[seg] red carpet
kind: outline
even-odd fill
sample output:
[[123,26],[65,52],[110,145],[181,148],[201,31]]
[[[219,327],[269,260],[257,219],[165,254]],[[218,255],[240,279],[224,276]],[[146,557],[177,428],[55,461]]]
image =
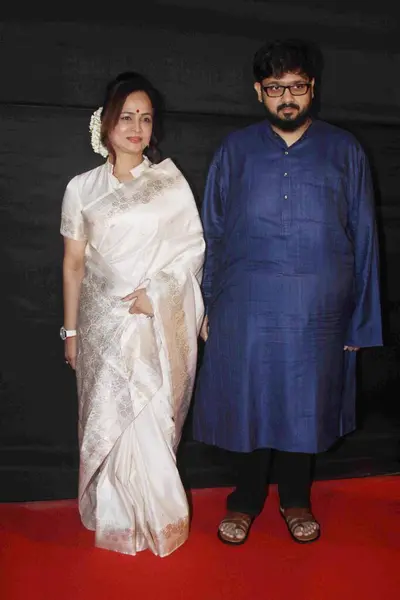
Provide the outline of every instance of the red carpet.
[[322,540],[308,546],[300,546],[291,541],[283,520],[277,515],[278,505],[276,492],[273,488],[262,516],[256,521],[247,544],[236,549],[220,544],[216,536],[216,526],[223,513],[226,489],[193,491],[194,513],[191,536],[188,542],[170,557],[160,559],[146,552],[134,557],[125,556],[92,547],[93,535],[81,527],[75,501],[47,502],[0,505],[0,600],[111,600],[128,599],[153,600],[157,599],[220,600],[351,600],[398,600],[400,596],[400,477],[393,476],[317,483],[314,488],[314,509],[322,524]]

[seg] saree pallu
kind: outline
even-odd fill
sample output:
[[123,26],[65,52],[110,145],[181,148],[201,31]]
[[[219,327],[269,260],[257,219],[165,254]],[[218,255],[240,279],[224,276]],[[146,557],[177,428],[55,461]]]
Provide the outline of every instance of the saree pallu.
[[[193,196],[185,179],[172,161],[166,160],[158,165],[149,165],[137,179],[88,202],[81,207],[87,238],[85,274],[81,289],[78,324],[77,382],[78,386],[80,459],[79,504],[82,521],[87,528],[96,531],[96,546],[133,555],[148,547],[155,555],[166,556],[187,540],[189,523],[188,503],[176,465],[176,451],[192,394],[197,356],[197,338],[203,315],[203,304],[199,287],[204,255],[202,228]],[[130,302],[122,302],[123,297],[138,288],[145,288],[153,306],[154,318],[129,313]]]

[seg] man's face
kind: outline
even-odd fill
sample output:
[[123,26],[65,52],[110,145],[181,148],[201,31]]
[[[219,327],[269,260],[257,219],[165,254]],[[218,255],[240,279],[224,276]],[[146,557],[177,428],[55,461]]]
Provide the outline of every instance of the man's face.
[[[314,79],[310,80],[307,75],[298,73],[285,73],[281,78],[271,77],[264,79],[261,83],[257,82],[254,85],[258,98],[259,102],[264,104],[267,113],[267,117],[272,125],[283,131],[295,131],[303,125],[309,117],[314,95]],[[283,86],[291,86],[291,88],[283,88]]]

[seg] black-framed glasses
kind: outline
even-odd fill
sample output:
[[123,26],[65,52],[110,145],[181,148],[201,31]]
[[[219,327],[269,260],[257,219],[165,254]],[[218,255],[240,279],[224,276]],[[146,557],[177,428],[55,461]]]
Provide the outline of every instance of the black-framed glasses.
[[311,86],[311,82],[304,82],[288,85],[281,85],[273,84],[262,87],[268,97],[282,97],[288,88],[292,96],[301,96],[307,93]]

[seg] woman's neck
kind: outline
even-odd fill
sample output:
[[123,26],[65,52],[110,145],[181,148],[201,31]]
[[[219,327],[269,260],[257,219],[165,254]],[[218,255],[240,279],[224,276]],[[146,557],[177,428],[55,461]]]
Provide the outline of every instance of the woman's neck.
[[133,169],[143,162],[143,155],[141,154],[133,155],[123,154],[121,155],[117,155],[115,162],[113,165],[113,173],[116,178],[120,181],[128,181],[132,179],[131,169]]

